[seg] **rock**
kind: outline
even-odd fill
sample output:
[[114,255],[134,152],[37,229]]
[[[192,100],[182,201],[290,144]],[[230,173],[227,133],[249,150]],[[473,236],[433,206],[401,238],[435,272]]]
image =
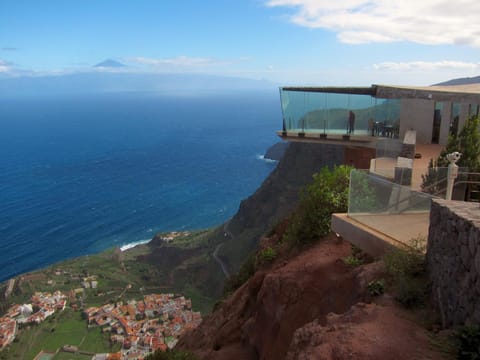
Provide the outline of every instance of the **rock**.
[[361,360],[374,359],[411,359],[442,358],[437,354],[431,351],[429,347],[421,344],[428,344],[429,339],[426,331],[418,329],[414,324],[405,317],[401,316],[402,310],[398,309],[392,300],[386,300],[384,305],[371,304],[355,305],[348,311],[343,314],[328,316],[327,321],[324,325],[317,321],[307,324],[295,331],[286,359],[290,360],[307,359],[357,359]]
[[464,245],[462,245],[460,251],[462,262],[466,269],[468,269],[470,264],[470,253],[468,247]]
[[270,147],[266,152],[264,156],[265,159],[280,161],[282,158],[289,145],[288,141],[287,143],[282,141],[275,144]]

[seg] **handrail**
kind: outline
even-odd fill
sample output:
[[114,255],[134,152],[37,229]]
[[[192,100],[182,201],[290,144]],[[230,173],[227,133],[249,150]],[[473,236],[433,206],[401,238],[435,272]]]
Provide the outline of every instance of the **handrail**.
[[[426,198],[419,200],[416,202],[409,204],[409,206],[403,209],[398,211],[398,213],[402,213],[417,205],[423,201],[427,198],[440,198],[440,197],[436,195],[442,192],[438,192],[435,194],[431,194],[417,191],[413,190],[409,190],[412,192],[418,194],[420,194]],[[385,208],[384,208],[382,212],[389,212],[390,209],[396,208],[403,203],[408,201],[409,202],[415,196],[411,195],[401,200]]]
[[[446,191],[446,188],[440,190],[433,194],[428,193],[424,192],[418,192],[414,190],[409,190],[415,193],[424,195],[431,198],[440,198],[439,194],[441,194]],[[407,201],[409,201],[414,197],[411,195],[405,198],[398,202],[384,209],[385,212]],[[455,182],[453,186],[461,184],[476,184],[480,185],[480,181],[475,181],[461,180]],[[401,213],[415,206],[421,202],[419,201],[412,204],[398,213]],[[435,186],[442,182],[448,180],[445,178],[427,187],[427,189]],[[480,176],[480,173],[476,173],[460,172],[459,175],[476,175]]]
[[480,181],[472,181],[462,180],[464,181],[459,181],[454,183],[454,187],[459,184],[476,184],[480,185]]
[[413,190],[407,186],[392,182],[377,174],[372,172],[362,171],[361,172],[379,185],[387,186],[390,188],[395,187],[400,190],[403,189],[411,194],[410,195],[397,201],[396,200],[394,204],[390,204],[381,209],[374,212],[389,212],[393,209],[397,208],[406,202],[410,202],[415,195],[424,198],[416,201],[400,211],[396,210],[400,213],[406,211],[411,208],[419,204],[427,198],[439,198],[439,196],[435,196],[440,192],[434,194],[430,194],[418,191]]
[[439,185],[440,183],[448,181],[446,177],[438,181],[427,186],[423,188],[422,187],[422,192],[425,192],[432,188],[434,188],[434,187]]

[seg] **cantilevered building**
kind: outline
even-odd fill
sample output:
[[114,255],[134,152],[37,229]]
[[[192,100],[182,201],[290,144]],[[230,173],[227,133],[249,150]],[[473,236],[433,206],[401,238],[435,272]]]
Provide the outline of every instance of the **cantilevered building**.
[[[305,141],[343,145],[344,163],[354,165],[350,178],[349,205],[347,214],[335,214],[332,218],[332,230],[374,256],[379,255],[392,246],[402,246],[409,243],[410,239],[420,236],[425,239],[428,234],[430,210],[432,199],[441,197],[446,185],[447,168],[435,169],[435,177],[431,188],[420,191],[422,176],[426,174],[429,160],[438,156],[452,134],[459,134],[469,116],[479,116],[480,96],[480,84],[459,86],[404,87],[400,86],[374,85],[368,87],[284,87],[280,89],[283,117],[282,128],[277,134],[287,141]],[[472,176],[468,169],[461,169],[453,192],[457,194],[456,200],[470,200]]]

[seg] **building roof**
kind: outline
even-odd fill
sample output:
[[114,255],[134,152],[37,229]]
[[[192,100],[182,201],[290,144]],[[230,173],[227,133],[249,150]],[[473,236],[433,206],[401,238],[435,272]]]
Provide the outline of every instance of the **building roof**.
[[379,98],[392,99],[400,99],[405,98],[441,101],[449,101],[463,103],[480,103],[480,84],[455,85],[451,86],[406,86],[373,84],[369,87],[282,87],[281,90],[288,91],[311,92],[343,94],[362,95],[368,95]]

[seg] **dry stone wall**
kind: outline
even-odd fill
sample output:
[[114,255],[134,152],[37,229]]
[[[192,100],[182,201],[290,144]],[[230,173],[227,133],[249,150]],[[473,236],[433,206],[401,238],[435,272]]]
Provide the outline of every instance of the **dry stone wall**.
[[458,201],[434,200],[431,208],[427,255],[427,264],[432,282],[432,289],[435,304],[445,326],[472,324],[480,324],[480,208],[478,203],[470,203]]

